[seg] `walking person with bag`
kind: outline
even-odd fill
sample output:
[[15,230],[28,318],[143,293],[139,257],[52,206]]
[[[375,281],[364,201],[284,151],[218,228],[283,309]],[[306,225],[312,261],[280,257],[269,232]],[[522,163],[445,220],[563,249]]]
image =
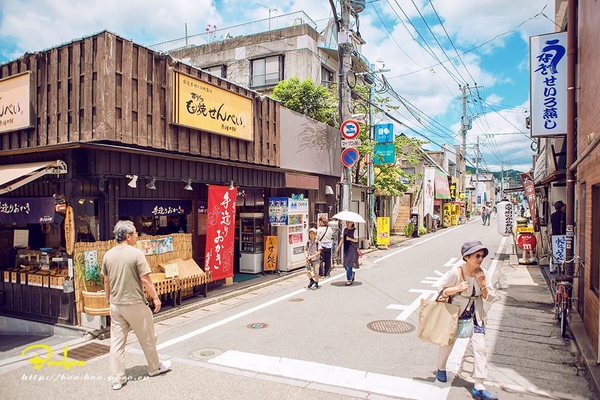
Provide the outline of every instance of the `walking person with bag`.
[[359,239],[354,222],[350,221],[346,221],[346,228],[344,229],[342,238],[336,250],[336,255],[338,255],[343,245],[344,253],[344,259],[343,261],[347,279],[346,286],[352,285],[355,279],[355,272],[352,270],[358,266],[358,243]]
[[[473,398],[481,400],[496,400],[498,396],[488,391],[484,385],[484,381],[487,376],[487,356],[485,342],[485,313],[483,302],[492,302],[495,297],[494,290],[488,282],[485,271],[480,267],[484,259],[490,252],[479,240],[469,240],[462,245],[461,254],[465,264],[455,267],[449,271],[441,278],[440,289],[442,289],[442,295],[452,297],[452,304],[459,305],[458,337],[470,337],[473,348],[474,362],[473,376],[475,384],[471,392]],[[447,382],[446,364],[455,342],[447,346],[439,346],[436,364],[437,371],[436,379],[441,382]]]
[[329,226],[329,222],[327,217],[321,217],[319,220],[319,226],[317,230],[317,239],[320,245],[322,250],[321,257],[323,268],[318,270],[321,277],[330,277],[330,273],[332,264],[332,260],[333,236],[333,229]]

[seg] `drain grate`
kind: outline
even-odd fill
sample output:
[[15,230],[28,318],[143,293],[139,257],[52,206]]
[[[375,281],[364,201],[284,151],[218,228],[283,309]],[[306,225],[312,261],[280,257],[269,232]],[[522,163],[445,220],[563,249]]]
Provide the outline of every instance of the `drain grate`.
[[367,324],[368,328],[376,332],[398,334],[411,332],[415,330],[416,326],[410,323],[404,321],[388,320],[377,320],[379,321],[374,321]]
[[72,349],[68,349],[68,357],[72,359],[82,361],[86,361],[100,356],[106,354],[110,352],[110,346],[105,345],[98,343],[91,343]]
[[249,324],[247,327],[251,329],[260,329],[268,327],[268,324],[264,323],[251,323],[253,324]]
[[292,302],[300,302],[305,300],[302,298],[291,298],[287,301]]

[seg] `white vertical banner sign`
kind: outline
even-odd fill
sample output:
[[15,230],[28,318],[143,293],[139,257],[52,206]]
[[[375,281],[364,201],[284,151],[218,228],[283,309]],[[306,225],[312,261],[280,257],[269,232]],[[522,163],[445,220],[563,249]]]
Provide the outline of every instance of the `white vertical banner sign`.
[[531,85],[530,89],[531,115],[531,137],[543,137],[566,134],[566,102],[567,80],[567,59],[566,55],[567,39],[567,32],[559,32],[550,34],[530,37],[530,79]]
[[431,167],[424,167],[423,188],[423,216],[429,214],[433,215],[434,205],[434,191],[435,173],[435,169]]

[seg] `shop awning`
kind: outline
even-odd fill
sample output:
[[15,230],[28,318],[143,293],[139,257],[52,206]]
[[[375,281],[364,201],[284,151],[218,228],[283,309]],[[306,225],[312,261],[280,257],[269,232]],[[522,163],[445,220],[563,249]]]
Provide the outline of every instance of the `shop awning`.
[[64,161],[60,160],[53,161],[48,161],[32,163],[4,165],[0,166],[0,194],[4,194],[12,191],[46,174],[62,174],[67,173],[67,167]]

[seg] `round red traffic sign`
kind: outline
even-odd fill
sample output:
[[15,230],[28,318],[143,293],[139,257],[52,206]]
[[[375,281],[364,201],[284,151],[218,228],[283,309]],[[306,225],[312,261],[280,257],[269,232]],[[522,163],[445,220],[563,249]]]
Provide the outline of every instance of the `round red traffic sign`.
[[341,161],[343,165],[349,168],[350,168],[355,164],[359,157],[359,153],[357,149],[353,147],[349,147],[344,149],[341,154]]
[[344,138],[350,140],[355,138],[359,135],[360,131],[360,127],[359,123],[355,120],[351,119],[348,119],[343,122],[340,128],[341,133]]

